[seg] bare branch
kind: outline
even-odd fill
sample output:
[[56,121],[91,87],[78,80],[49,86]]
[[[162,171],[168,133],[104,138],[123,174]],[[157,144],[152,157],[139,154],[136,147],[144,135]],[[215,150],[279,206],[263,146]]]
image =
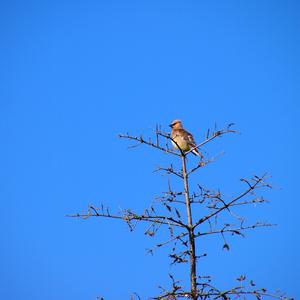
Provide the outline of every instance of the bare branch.
[[226,227],[221,229],[208,231],[206,232],[199,232],[195,234],[196,239],[198,237],[199,237],[207,235],[215,234],[230,233],[243,236],[244,238],[244,236],[241,231],[258,228],[261,227],[267,227],[276,226],[276,224],[260,223],[255,223],[255,224],[248,226],[243,226],[235,228],[226,228]]
[[238,133],[238,131],[236,130],[227,129],[225,130],[220,130],[213,132],[213,134],[209,137],[207,136],[205,140],[185,153],[186,155],[196,149],[198,149],[211,141],[217,137],[219,137],[227,133]]
[[127,221],[131,221],[133,220],[149,222],[162,224],[182,227],[186,227],[186,225],[181,222],[181,221],[173,219],[174,218],[163,216],[159,216],[139,215],[134,213],[130,211],[128,211],[121,216],[122,215],[113,215],[109,213],[98,213],[99,209],[97,209],[92,206],[88,207],[94,211],[94,213],[92,213],[89,209],[88,213],[79,214],[79,213],[68,215],[66,216],[69,217],[73,217],[86,219],[92,217],[104,217],[108,218],[119,219]]
[[264,178],[265,178],[266,174],[265,173],[262,177],[258,177],[255,179],[255,183],[251,185],[247,180],[247,184],[249,185],[249,188],[245,191],[226,204],[220,208],[208,215],[203,217],[194,224],[194,228],[195,228],[202,223],[209,219],[218,214],[225,209],[229,209],[227,208],[229,207],[240,199],[247,195],[256,188],[257,188],[260,183],[262,183]]
[[161,167],[157,167],[157,168],[154,172],[160,171],[164,171],[168,174],[172,174],[177,176],[182,179],[183,177],[182,173],[183,172],[175,171],[172,165],[171,166],[167,168]]
[[200,168],[205,166],[210,163],[214,162],[217,158],[224,154],[224,152],[223,152],[218,155],[212,158],[205,161],[201,160],[196,167],[195,167],[191,169],[187,172],[187,175],[189,175],[194,172]]
[[[181,155],[177,153],[166,148],[160,146],[158,142],[158,144],[155,144],[149,141],[144,140],[142,136],[138,137],[134,136],[131,136],[127,134],[119,134],[120,139],[121,138],[125,138],[137,141],[141,144],[145,144],[154,148],[161,150],[161,151],[169,153],[176,156],[180,156]],[[136,147],[138,145],[136,145],[132,147]]]

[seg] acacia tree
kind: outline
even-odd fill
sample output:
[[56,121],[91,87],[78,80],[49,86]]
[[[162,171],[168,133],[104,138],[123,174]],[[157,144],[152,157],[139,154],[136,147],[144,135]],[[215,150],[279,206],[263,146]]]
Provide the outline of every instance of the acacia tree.
[[[156,202],[139,214],[131,209],[126,209],[114,214],[103,204],[99,207],[90,205],[86,213],[78,213],[69,216],[80,218],[100,217],[123,220],[128,224],[130,230],[134,230],[136,223],[142,222],[147,223],[145,233],[153,238],[160,228],[166,227],[168,234],[163,242],[158,243],[149,252],[166,245],[172,245],[169,255],[172,264],[189,264],[189,287],[185,287],[170,274],[171,288],[161,288],[160,294],[150,298],[152,299],[191,299],[195,300],[218,299],[242,299],[255,298],[259,300],[268,297],[285,300],[290,299],[280,292],[270,292],[263,288],[257,288],[253,280],[247,280],[243,274],[237,278],[238,284],[223,290],[218,289],[212,282],[211,277],[200,275],[197,269],[200,258],[207,254],[198,254],[199,249],[196,245],[197,240],[208,235],[220,235],[224,242],[223,249],[229,250],[229,246],[226,240],[226,235],[233,235],[244,236],[244,231],[273,225],[263,222],[247,223],[244,217],[236,214],[235,208],[245,206],[253,206],[267,201],[257,194],[258,190],[272,188],[267,181],[267,174],[240,179],[244,186],[244,190],[233,197],[229,198],[219,191],[208,189],[197,183],[197,190],[191,191],[189,187],[191,182],[192,175],[216,159],[203,156],[196,165],[188,166],[187,158],[195,147],[201,151],[203,146],[228,133],[236,133],[237,131],[231,128],[233,124],[229,124],[226,128],[219,130],[215,127],[212,131],[208,130],[204,140],[192,149],[186,152],[182,151],[176,142],[171,138],[170,134],[162,131],[160,126],[156,126],[154,138],[145,139],[142,135],[134,136],[127,134],[122,134],[118,137],[137,142],[130,147],[138,146],[143,144],[168,154],[174,159],[180,162],[180,167],[176,169],[173,161],[168,167],[158,167],[157,171],[161,171],[179,178],[182,183],[180,190],[174,190],[169,182],[168,191],[163,193]],[[176,144],[179,150],[175,150],[169,146],[171,141]],[[194,213],[202,211],[202,215]]]

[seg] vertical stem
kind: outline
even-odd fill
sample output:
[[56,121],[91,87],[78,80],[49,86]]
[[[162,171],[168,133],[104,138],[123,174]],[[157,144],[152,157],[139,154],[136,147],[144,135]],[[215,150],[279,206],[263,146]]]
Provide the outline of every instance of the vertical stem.
[[184,184],[184,191],[186,207],[187,212],[189,240],[189,244],[190,264],[190,278],[191,292],[192,298],[193,300],[197,300],[198,298],[197,292],[196,275],[196,262],[195,241],[194,230],[193,226],[191,208],[191,207],[188,182],[188,177],[186,169],[186,158],[184,154],[181,155],[182,161],[182,168]]

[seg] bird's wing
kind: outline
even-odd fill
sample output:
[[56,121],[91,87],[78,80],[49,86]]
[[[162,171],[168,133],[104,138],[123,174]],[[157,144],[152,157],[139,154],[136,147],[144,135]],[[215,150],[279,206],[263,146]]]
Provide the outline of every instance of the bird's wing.
[[[196,142],[195,141],[192,134],[186,131],[186,138],[191,149],[192,148],[193,148],[197,146]],[[197,148],[196,148],[192,150],[192,153],[195,155],[197,155],[202,158],[202,155]]]
[[195,147],[196,145],[195,141],[194,140],[193,135],[184,129],[177,129],[174,133],[175,138],[176,136],[181,138],[182,139],[191,147]]
[[196,145],[195,141],[192,134],[185,130],[183,130],[183,134],[182,135],[183,137],[191,147],[195,147]]

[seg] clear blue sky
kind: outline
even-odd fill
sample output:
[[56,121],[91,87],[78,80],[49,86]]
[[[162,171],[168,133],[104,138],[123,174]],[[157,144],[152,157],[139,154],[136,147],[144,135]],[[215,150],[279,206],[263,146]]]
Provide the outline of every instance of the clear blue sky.
[[[169,284],[168,272],[173,271],[163,249],[151,257],[144,250],[156,241],[144,237],[142,225],[132,234],[122,222],[98,219],[84,221],[66,218],[65,214],[83,211],[89,203],[106,203],[113,209],[132,207],[139,210],[149,205],[154,197],[167,188],[167,178],[152,172],[156,165],[171,162],[171,158],[148,148],[127,149],[128,143],[117,138],[117,134],[123,132],[150,134],[157,123],[166,127],[172,119],[181,118],[197,140],[202,140],[208,127],[234,122],[242,134],[219,139],[207,149],[213,155],[224,149],[226,154],[197,175],[194,179],[207,186],[219,187],[231,196],[242,189],[238,178],[269,171],[275,188],[266,196],[272,203],[251,210],[250,217],[279,224],[276,228],[251,232],[246,239],[230,238],[231,252],[222,251],[222,241],[217,239],[209,248],[211,254],[199,267],[200,274],[212,274],[221,285],[230,286],[239,274],[245,274],[259,285],[275,290],[280,289],[295,297],[300,298],[299,277],[299,161],[298,120],[299,100],[300,6],[298,0],[216,1],[163,0],[133,1],[17,1],[11,0],[0,3],[1,64],[0,71],[1,189],[1,236],[0,298],[7,300],[68,300],[94,299],[98,294],[110,299],[129,299],[130,293],[136,291],[145,299],[158,291],[157,286]],[[183,278],[183,270],[179,269],[179,276]]]

